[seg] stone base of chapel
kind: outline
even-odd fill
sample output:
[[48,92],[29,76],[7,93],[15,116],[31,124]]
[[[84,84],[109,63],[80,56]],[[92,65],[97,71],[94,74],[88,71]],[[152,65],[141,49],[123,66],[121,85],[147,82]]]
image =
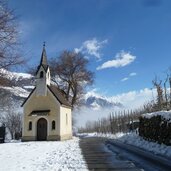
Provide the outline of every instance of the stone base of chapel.
[[60,137],[60,141],[72,139],[72,134],[64,134],[66,135],[61,135]]
[[[47,136],[47,140],[45,141],[60,141],[72,139],[72,134],[66,134],[64,135],[60,135],[62,136],[56,135],[51,135]],[[31,141],[37,141],[37,137],[33,136],[23,136],[22,138],[22,142]]]

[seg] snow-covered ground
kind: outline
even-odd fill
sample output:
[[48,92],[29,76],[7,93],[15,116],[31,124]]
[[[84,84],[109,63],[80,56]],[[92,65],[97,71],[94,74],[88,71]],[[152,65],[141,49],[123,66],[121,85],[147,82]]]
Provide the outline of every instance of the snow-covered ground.
[[158,154],[163,156],[170,157],[171,159],[171,146],[167,146],[163,144],[159,144],[154,142],[150,142],[145,140],[141,137],[134,133],[129,133],[131,134],[127,134],[119,138],[119,140],[125,143],[137,146],[138,147],[142,148],[146,150],[155,153],[153,154]]
[[23,170],[30,171],[58,171],[87,170],[87,167],[85,162],[81,153],[81,150],[79,146],[79,139],[77,138],[73,138],[72,140],[62,141],[40,142],[12,142],[8,143],[0,144],[0,170],[5,171],[19,171]]
[[136,146],[140,148],[144,149],[153,153],[159,155],[163,156],[168,157],[171,159],[171,146],[167,146],[163,144],[159,144],[154,142],[150,142],[145,140],[141,137],[139,136],[134,132],[130,133],[124,134],[123,133],[119,133],[114,135],[112,134],[107,134],[91,133],[87,134],[87,136],[92,136],[105,137],[118,140],[124,143],[125,143]]

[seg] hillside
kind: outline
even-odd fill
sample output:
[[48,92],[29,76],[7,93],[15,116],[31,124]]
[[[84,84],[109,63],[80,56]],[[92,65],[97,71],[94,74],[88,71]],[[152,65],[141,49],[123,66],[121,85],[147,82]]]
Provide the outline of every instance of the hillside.
[[24,73],[20,73],[12,72],[5,70],[0,70],[1,80],[0,92],[1,100],[0,106],[2,111],[3,111],[5,107],[9,105],[8,103],[9,101],[13,103],[17,109],[20,107],[23,101],[29,94],[29,93],[33,87],[32,85],[33,83],[33,76],[29,74]]
[[[12,97],[16,103],[21,104],[22,104],[22,102],[29,94],[34,87],[34,78],[32,75],[25,73],[20,73],[12,72],[4,70],[0,70],[1,74],[4,79],[9,82],[8,86],[0,86],[1,93],[5,94]],[[98,96],[94,94],[88,93],[83,97],[82,102],[83,106],[89,108],[90,108],[93,110],[99,110],[103,108],[113,108],[118,107],[120,108],[124,106],[120,103],[114,102],[107,98],[102,96]]]

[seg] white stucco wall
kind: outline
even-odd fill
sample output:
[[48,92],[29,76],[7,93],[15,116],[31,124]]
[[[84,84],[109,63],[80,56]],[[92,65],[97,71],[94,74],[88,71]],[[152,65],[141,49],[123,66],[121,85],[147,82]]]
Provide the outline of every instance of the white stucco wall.
[[[38,119],[43,118],[44,118],[47,120],[48,124],[48,133],[47,131],[48,136],[51,135],[59,135],[60,133],[60,105],[59,103],[49,90],[47,92],[47,96],[37,96],[36,93],[36,89],[24,106],[23,126],[23,130],[22,132],[23,136],[37,136],[37,123]],[[29,116],[30,113],[35,110],[50,110],[50,112],[48,116]],[[55,130],[52,130],[52,121],[54,120],[56,124],[56,126]],[[29,131],[28,129],[29,125],[29,121],[32,121],[32,131]]]
[[60,133],[61,135],[65,135],[72,134],[72,122],[71,109],[66,107],[61,106],[60,109],[60,124],[61,122],[60,127]]
[[[27,101],[24,105],[23,107],[24,111],[23,120],[23,128],[22,133],[23,139],[28,140],[36,140],[37,138],[37,122],[40,118],[44,118],[46,119],[48,124],[47,135],[49,140],[56,139],[58,139],[54,137],[58,137],[60,139],[68,139],[72,137],[72,122],[71,109],[67,107],[65,107],[61,105],[50,91],[51,90],[47,89],[47,96],[37,96],[36,92],[36,88],[35,90]],[[48,116],[29,116],[30,113],[36,110],[50,110],[50,112]],[[55,130],[52,130],[52,121],[54,120],[56,124]],[[29,130],[29,121],[33,122],[32,123],[32,130]],[[67,114],[67,118],[66,120],[66,116]]]

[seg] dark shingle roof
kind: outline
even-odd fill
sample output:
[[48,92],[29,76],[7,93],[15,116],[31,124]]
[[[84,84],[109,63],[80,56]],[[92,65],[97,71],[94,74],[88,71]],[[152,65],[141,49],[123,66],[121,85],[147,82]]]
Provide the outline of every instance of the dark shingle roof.
[[59,88],[58,87],[54,85],[49,85],[51,86],[47,86],[52,93],[60,103],[61,104],[65,105],[66,106],[71,107],[71,105],[66,99]]
[[[62,105],[64,105],[71,108],[71,104],[67,101],[64,95],[64,93],[62,93],[62,92],[57,86],[53,85],[48,86],[47,84],[47,86],[48,88],[55,97],[59,102]],[[36,73],[36,75],[42,65],[43,69],[44,67],[44,69],[46,73],[49,67],[47,62],[47,58],[46,54],[45,45],[43,46],[43,50],[42,52],[40,64],[37,69]],[[35,87],[29,95],[25,100],[21,106],[23,106],[27,101],[31,95],[34,91],[36,87]]]

